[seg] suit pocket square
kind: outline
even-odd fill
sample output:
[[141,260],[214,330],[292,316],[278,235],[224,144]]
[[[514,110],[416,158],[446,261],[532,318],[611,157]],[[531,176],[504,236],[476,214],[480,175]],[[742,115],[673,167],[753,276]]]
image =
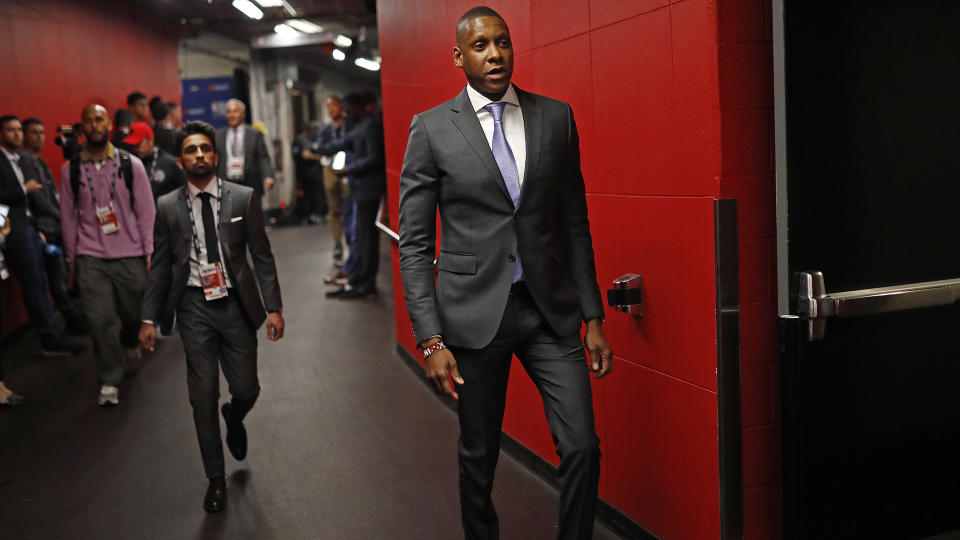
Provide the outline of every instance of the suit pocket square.
[[236,223],[243,220],[243,216],[239,216],[231,218],[230,223]]

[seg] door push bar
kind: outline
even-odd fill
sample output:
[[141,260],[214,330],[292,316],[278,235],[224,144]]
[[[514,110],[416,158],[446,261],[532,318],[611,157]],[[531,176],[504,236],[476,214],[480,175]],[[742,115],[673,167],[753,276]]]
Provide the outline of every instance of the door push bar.
[[906,284],[886,287],[830,293],[826,293],[822,271],[798,273],[798,302],[797,306],[799,315],[809,321],[808,341],[820,341],[824,338],[826,318],[845,318],[953,304],[960,298],[960,279],[954,279]]
[[631,314],[638,319],[643,316],[642,295],[642,277],[637,274],[628,273],[614,280],[612,289],[607,290],[608,305],[612,307],[617,311]]

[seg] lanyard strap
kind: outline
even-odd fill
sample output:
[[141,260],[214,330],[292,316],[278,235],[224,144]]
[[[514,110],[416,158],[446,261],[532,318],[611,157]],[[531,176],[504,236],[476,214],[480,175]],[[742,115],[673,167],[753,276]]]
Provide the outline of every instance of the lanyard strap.
[[[187,203],[188,214],[190,221],[194,247],[197,257],[197,261],[200,262],[200,257],[201,253],[198,232],[195,217],[193,211],[193,201],[190,199],[188,191]],[[217,203],[217,207],[214,214],[219,217],[221,208],[222,190],[222,180],[217,176],[218,193],[216,199]],[[219,234],[219,228],[218,224],[216,224],[218,232]],[[198,198],[200,194],[198,193],[195,198]]]
[[158,147],[154,147],[153,159],[150,166],[149,177],[150,182],[154,182],[155,174],[157,168],[157,164],[159,156],[159,151]]
[[[88,185],[95,210],[97,207],[97,199],[93,183],[94,176],[90,168],[91,161],[84,162],[87,177]],[[112,202],[115,198],[116,184],[117,178],[120,174],[119,159],[119,151],[115,151],[114,162],[115,167],[113,181],[110,188],[110,197],[109,201]]]

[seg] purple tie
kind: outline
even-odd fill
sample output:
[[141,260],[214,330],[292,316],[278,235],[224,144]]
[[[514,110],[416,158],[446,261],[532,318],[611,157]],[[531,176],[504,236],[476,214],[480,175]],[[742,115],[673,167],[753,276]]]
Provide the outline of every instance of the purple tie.
[[[519,174],[514,155],[504,135],[502,119],[504,109],[507,104],[503,102],[492,102],[483,107],[492,114],[494,121],[494,131],[492,139],[492,151],[515,208],[519,202],[520,191]],[[523,274],[521,262],[518,254],[515,261],[515,267],[513,277],[513,283],[517,282]]]

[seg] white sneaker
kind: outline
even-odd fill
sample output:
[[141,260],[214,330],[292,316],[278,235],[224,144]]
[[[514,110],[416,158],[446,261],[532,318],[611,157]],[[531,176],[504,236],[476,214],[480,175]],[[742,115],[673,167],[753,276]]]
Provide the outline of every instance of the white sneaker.
[[118,387],[109,385],[102,385],[100,391],[98,401],[98,405],[103,406],[114,406],[119,404],[118,395],[119,392]]

